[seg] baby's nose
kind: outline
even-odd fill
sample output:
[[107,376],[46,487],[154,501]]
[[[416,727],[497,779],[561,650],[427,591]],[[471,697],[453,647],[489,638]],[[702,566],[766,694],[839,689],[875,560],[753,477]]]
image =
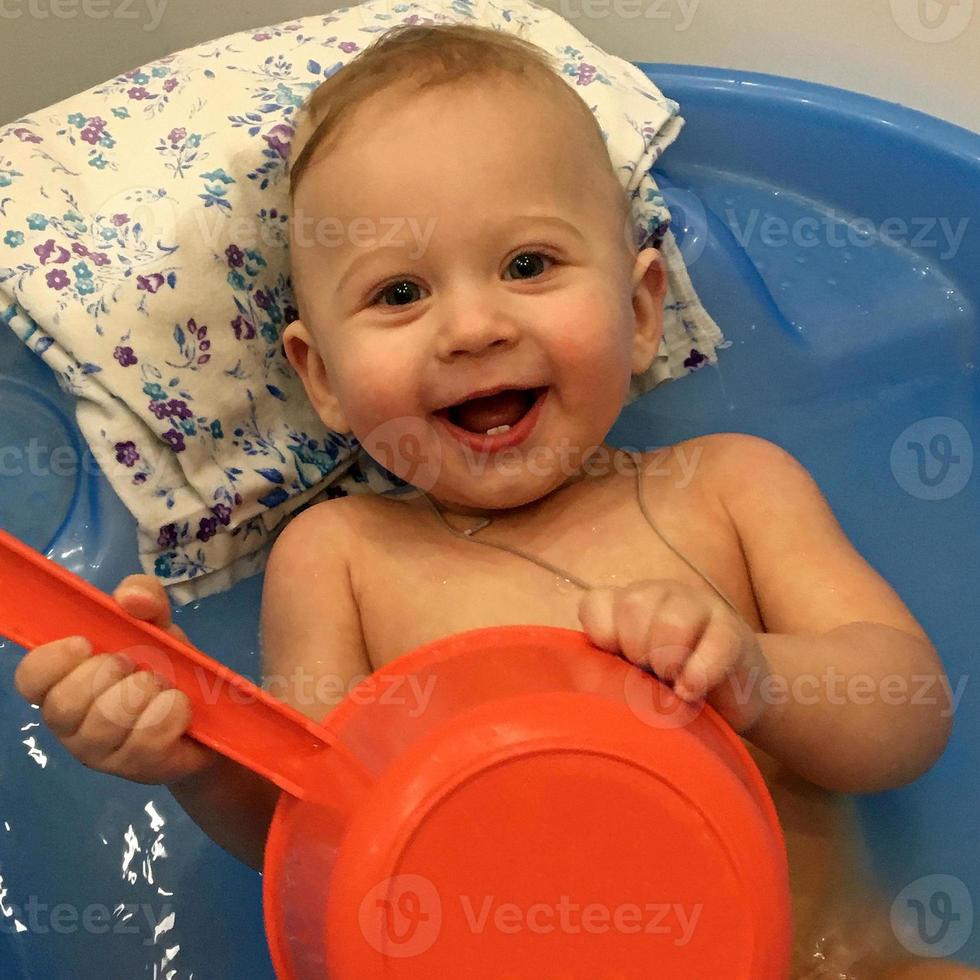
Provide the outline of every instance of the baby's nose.
[[519,329],[511,319],[498,313],[474,310],[469,311],[459,311],[445,322],[439,338],[439,356],[445,360],[456,359],[464,354],[479,355],[488,350],[509,348],[516,344],[519,336]]

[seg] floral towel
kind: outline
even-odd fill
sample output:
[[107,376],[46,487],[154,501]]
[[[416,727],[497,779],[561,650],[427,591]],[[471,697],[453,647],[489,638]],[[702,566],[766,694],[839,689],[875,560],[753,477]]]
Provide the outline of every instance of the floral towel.
[[161,59],[0,129],[0,319],[54,371],[61,387],[77,397],[77,423],[119,498],[137,518],[140,564],[166,585],[177,604],[205,596],[263,569],[269,546],[290,513],[315,501],[358,491],[394,492],[404,485],[368,458],[353,438],[325,430],[282,352],[280,331],[296,314],[288,276],[286,163],[296,111],[315,87],[396,23],[476,22],[524,37],[556,56],[565,79],[596,115],[618,174],[632,198],[638,244],[661,243],[671,272],[664,345],[650,372],[634,381],[631,397],[714,360],[723,335],[698,302],[668,226],[668,209],[647,171],[682,128],[677,108],[635,67],[598,49],[560,16],[527,0],[421,0],[405,3],[377,0],[259,30],[242,32]]

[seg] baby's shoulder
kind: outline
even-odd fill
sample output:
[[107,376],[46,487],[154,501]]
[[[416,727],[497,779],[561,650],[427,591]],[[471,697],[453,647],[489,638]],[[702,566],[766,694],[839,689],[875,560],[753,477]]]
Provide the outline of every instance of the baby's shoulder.
[[745,514],[756,510],[759,499],[776,494],[787,500],[820,495],[802,465],[788,452],[769,440],[745,433],[721,432],[696,437],[643,453],[643,471],[647,483],[660,499],[674,509],[713,515],[727,527],[742,533]]
[[647,484],[655,484],[658,497],[662,497],[675,490],[673,496],[698,506],[717,499],[725,481],[724,469],[739,454],[742,434],[725,432],[694,437],[640,453],[641,471]]
[[735,432],[720,432],[697,437],[647,452],[643,456],[653,469],[655,464],[660,467],[660,472],[674,476],[685,474],[702,488],[723,497],[742,477],[768,474],[787,466],[796,467],[800,465],[791,454],[775,443],[751,434]]
[[[279,566],[288,565],[299,555],[308,556],[307,560],[323,559],[329,557],[336,561],[345,559],[356,542],[356,519],[354,515],[356,496],[336,498],[309,505],[286,520],[274,543],[272,553],[280,556]],[[282,556],[287,556],[289,560],[284,562]]]

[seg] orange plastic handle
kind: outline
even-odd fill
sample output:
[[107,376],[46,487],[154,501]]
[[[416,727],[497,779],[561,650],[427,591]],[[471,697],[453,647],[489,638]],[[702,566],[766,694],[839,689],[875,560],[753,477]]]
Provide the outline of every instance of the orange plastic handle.
[[[139,668],[152,670],[172,681],[192,702],[192,718],[187,734],[269,780],[294,797],[340,806],[349,805],[355,797],[344,791],[366,786],[369,779],[361,764],[325,728],[189,644],[180,641],[159,628],[129,615],[108,595],[0,529],[0,635],[27,649],[69,636],[83,635],[92,643],[95,654],[125,650]],[[322,779],[326,767],[319,760],[329,748],[330,780]]]

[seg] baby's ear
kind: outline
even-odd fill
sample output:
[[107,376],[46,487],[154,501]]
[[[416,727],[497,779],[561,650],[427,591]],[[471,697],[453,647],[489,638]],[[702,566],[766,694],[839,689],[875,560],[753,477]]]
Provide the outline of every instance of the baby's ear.
[[664,301],[666,294],[667,283],[666,266],[661,252],[654,248],[647,248],[640,252],[635,261],[632,278],[633,294],[632,301],[635,323],[632,364],[632,374],[642,374],[650,367],[659,350],[663,332]]
[[296,320],[289,323],[282,333],[282,341],[287,358],[301,379],[309,399],[319,417],[328,428],[339,433],[349,433],[351,430],[335,396],[324,361],[313,337],[301,321]]

